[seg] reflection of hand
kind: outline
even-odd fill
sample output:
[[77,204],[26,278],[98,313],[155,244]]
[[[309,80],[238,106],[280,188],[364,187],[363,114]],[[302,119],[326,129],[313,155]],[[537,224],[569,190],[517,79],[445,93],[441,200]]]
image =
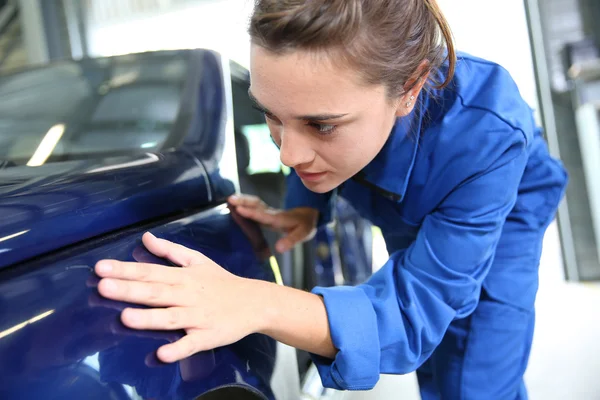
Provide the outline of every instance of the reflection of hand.
[[[215,357],[213,351],[208,351],[195,354],[191,357],[185,359],[180,362],[180,371],[183,381],[192,381],[204,378],[210,374],[215,367]],[[121,339],[132,336],[142,339],[146,338],[150,339],[165,340],[172,343],[180,339],[183,335],[176,331],[169,331],[161,332],[157,331],[133,330],[124,325],[114,317],[112,323],[107,327],[111,332],[113,339],[110,345],[118,345],[120,341],[116,335],[118,335]],[[101,307],[113,309],[120,312],[127,308],[124,304],[113,301],[100,296],[95,292],[88,297],[88,304],[92,307]],[[145,355],[144,364],[149,367],[159,367],[163,365],[160,359],[157,358],[156,352],[151,352]],[[104,350],[112,346],[108,346],[98,350]],[[86,354],[93,354],[94,352]]]
[[229,204],[236,207],[236,211],[241,215],[245,217],[253,220],[271,229],[282,232],[285,236],[277,242],[276,247],[278,252],[283,253],[290,250],[296,245],[311,238],[315,234],[319,214],[316,209],[305,207],[288,210],[281,210],[270,208],[261,200],[257,196],[242,195],[229,197]]
[[[65,311],[48,320],[48,326],[44,329],[38,329],[29,346],[26,362],[29,370],[36,370],[69,364],[118,345],[126,339],[132,337],[154,339],[174,342],[183,336],[177,332],[165,332],[133,330],[123,325],[119,318],[119,312],[124,309],[125,305],[99,296],[95,291],[90,291],[87,301],[87,307],[83,307]],[[150,365],[151,356],[149,354],[146,365]],[[93,286],[93,280],[89,279],[87,284]],[[66,328],[70,332],[65,332]]]
[[101,330],[98,332],[94,331],[94,334],[99,333],[124,338],[125,337],[133,337],[151,339],[162,340],[172,342],[179,340],[184,334],[176,331],[167,332],[146,330],[147,331],[134,330],[124,325],[118,318],[118,314],[128,307],[126,304],[113,301],[106,298],[102,297],[97,293],[92,293],[88,298],[88,305],[93,308],[99,308],[110,309],[114,311],[111,315],[111,321],[103,325]]
[[262,260],[269,258],[272,255],[265,238],[259,227],[255,222],[243,217],[236,211],[235,207],[229,206],[230,212],[232,218],[240,228],[250,243],[256,255]]
[[31,339],[27,353],[24,357],[26,369],[32,371],[69,364],[116,345],[124,338],[119,333],[120,322],[117,313],[106,310],[106,312],[91,312],[84,304],[80,307],[75,307],[62,311],[46,321],[42,320],[38,324],[45,324],[44,328],[36,329]]
[[104,260],[96,264],[96,273],[103,278],[98,285],[100,294],[110,299],[158,307],[151,309],[125,309],[120,317],[126,326],[136,329],[172,330],[185,329],[188,334],[176,342],[165,345],[158,350],[158,358],[166,363],[180,360],[200,351],[212,349],[233,343],[248,335],[259,331],[263,322],[257,317],[251,295],[257,290],[253,286],[253,281],[235,276],[222,268],[202,254],[165,240],[159,239],[148,233],[143,236],[143,243],[149,251],[159,257],[166,258],[183,268],[169,267],[153,264],[123,262]]

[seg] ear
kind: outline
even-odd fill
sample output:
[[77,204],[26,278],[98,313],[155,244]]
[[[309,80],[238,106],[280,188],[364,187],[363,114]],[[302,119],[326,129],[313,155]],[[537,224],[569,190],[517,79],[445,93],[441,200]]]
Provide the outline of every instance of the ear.
[[427,69],[429,65],[429,61],[423,61],[418,68],[414,78],[412,78],[404,85],[405,93],[400,97],[396,112],[396,117],[403,117],[409,115],[413,110],[417,100],[429,76],[429,72],[423,75],[423,71]]

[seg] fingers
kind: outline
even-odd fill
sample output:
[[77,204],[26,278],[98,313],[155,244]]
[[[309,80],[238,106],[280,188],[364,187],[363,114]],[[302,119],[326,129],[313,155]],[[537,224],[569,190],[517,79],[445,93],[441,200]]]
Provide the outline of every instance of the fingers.
[[259,223],[260,224],[270,227],[277,228],[277,223],[278,215],[272,210],[257,208],[249,208],[241,206],[236,208],[236,211],[245,218],[250,219]]
[[157,355],[160,360],[166,363],[172,363],[189,357],[201,351],[208,350],[218,347],[219,343],[214,338],[214,331],[212,335],[199,330],[195,330],[174,343],[168,344],[161,347],[157,350]]
[[258,197],[249,195],[234,195],[229,198],[229,204],[236,206],[236,211],[244,217],[276,230],[286,230],[291,228],[297,224],[297,219],[291,217],[287,212],[269,207]]
[[266,212],[270,209],[259,197],[250,195],[233,195],[228,200],[229,204],[235,206],[237,212],[244,217],[255,221],[264,225],[271,226],[274,221],[274,216],[272,212],[270,213]]
[[200,253],[169,241],[157,238],[149,232],[146,232],[142,238],[143,243],[148,250],[155,255],[162,258],[166,258],[176,264],[181,266],[188,267],[195,264],[202,264],[207,258]]
[[123,262],[115,260],[101,260],[96,264],[95,269],[96,274],[103,278],[114,278],[124,280],[147,282],[156,282],[168,284],[181,284],[186,279],[184,270],[176,267],[169,267],[160,265],[132,262]]
[[135,248],[132,253],[133,259],[138,262],[150,264],[169,265],[169,263],[163,259],[151,253],[147,249],[144,245],[140,245]]
[[126,306],[119,302],[114,301],[109,299],[107,299],[101,296],[96,292],[92,292],[87,299],[87,303],[90,308],[100,308],[110,310],[122,311]]
[[262,200],[256,196],[248,195],[234,195],[230,196],[228,200],[229,204],[233,205],[237,207],[240,206],[248,208],[254,208],[261,207],[266,208],[266,204]]
[[280,253],[284,253],[294,248],[297,244],[302,242],[310,236],[310,232],[306,233],[306,229],[303,225],[299,225],[276,243],[276,250]]
[[274,209],[249,209],[241,207],[237,209],[238,213],[245,217],[253,220],[272,229],[283,231],[291,229],[298,225],[298,220],[296,217],[285,211]]
[[180,286],[157,283],[130,281],[114,279],[101,279],[97,289],[101,295],[109,299],[150,306],[157,306],[162,307],[191,305],[194,297],[184,293]]
[[130,328],[145,330],[175,330],[189,328],[195,325],[198,316],[193,315],[194,312],[199,312],[199,310],[191,308],[176,307],[153,309],[144,310],[131,308],[125,309],[120,316],[123,324]]

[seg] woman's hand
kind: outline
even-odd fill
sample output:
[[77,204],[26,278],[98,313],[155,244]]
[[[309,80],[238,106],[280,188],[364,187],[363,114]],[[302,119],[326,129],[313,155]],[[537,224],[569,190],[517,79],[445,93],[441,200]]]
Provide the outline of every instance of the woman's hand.
[[263,306],[257,303],[260,299],[261,284],[269,283],[241,278],[230,273],[203,255],[197,252],[146,233],[143,237],[143,243],[149,251],[159,257],[168,259],[183,268],[169,267],[152,264],[103,260],[97,263],[94,271],[102,278],[98,285],[99,293],[106,298],[155,307],[151,309],[125,309],[121,316],[122,322],[130,328],[149,330],[185,330],[187,335],[176,342],[161,347],[156,355],[164,362],[175,362],[198,352],[230,344],[265,328],[265,319],[261,317]]
[[247,218],[255,221],[271,229],[282,232],[285,236],[276,243],[276,250],[281,253],[291,250],[294,246],[311,238],[315,234],[319,214],[318,210],[306,207],[292,209],[287,211],[283,210],[274,209],[268,206],[256,196],[242,195],[236,195],[229,198],[229,203],[236,207],[236,211],[241,215]]

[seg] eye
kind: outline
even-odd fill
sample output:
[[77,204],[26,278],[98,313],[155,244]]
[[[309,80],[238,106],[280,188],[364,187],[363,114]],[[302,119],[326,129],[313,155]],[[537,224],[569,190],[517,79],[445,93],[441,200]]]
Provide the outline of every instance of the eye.
[[274,122],[279,123],[279,120],[274,116],[266,112],[263,112],[263,114],[265,118]]
[[321,134],[325,135],[330,134],[334,132],[336,128],[336,125],[332,125],[315,123],[309,123],[307,124],[317,130],[318,133]]

